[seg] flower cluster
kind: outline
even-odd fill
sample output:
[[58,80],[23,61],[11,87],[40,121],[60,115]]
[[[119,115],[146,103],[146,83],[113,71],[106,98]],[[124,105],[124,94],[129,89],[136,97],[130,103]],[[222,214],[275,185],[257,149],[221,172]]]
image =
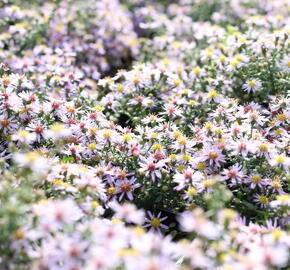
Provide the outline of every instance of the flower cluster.
[[146,1],[91,0],[25,1],[7,0],[0,3],[0,176],[0,235],[0,269],[46,269],[112,269],[286,269],[289,264],[289,214],[290,206],[289,187],[290,151],[289,138],[290,108],[289,83],[290,77],[289,10],[287,0],[273,1],[216,0]]

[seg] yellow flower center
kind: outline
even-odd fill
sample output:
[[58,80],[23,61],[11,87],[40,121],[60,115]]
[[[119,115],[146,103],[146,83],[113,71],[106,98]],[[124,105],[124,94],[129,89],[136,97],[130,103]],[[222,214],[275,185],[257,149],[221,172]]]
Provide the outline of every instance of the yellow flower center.
[[258,175],[254,175],[254,177],[253,175],[251,179],[253,183],[257,183],[256,184],[261,182],[261,177]]
[[235,60],[234,60],[230,62],[230,65],[233,67],[237,67],[237,66],[239,63],[239,61]]
[[57,123],[53,125],[51,129],[53,132],[62,132],[64,129],[63,125],[58,123]]
[[172,160],[176,160],[177,159],[177,155],[176,154],[172,154],[168,157]]
[[190,161],[191,158],[190,155],[184,154],[182,157],[183,160],[186,161]]
[[173,82],[176,87],[180,86],[182,82],[181,81],[180,79],[175,79]]
[[104,135],[103,135],[105,139],[107,139],[111,138],[112,134],[111,131],[108,130],[104,132]]
[[273,181],[272,184],[274,189],[276,189],[276,190],[281,188],[281,184],[280,181]]
[[114,187],[109,187],[107,191],[107,193],[111,196],[113,196],[115,194],[116,190],[116,188]]
[[205,163],[201,162],[197,164],[198,171],[199,170],[204,170],[206,167]]
[[154,143],[153,148],[155,151],[160,151],[162,147],[161,146],[160,144],[155,144]]
[[210,98],[214,98],[217,97],[217,92],[215,90],[211,90],[210,92],[209,90],[209,96]]
[[184,137],[182,137],[178,139],[178,143],[181,145],[185,145],[186,143],[186,138]]
[[256,86],[256,82],[252,80],[247,83],[249,87],[253,88],[254,87]]
[[96,145],[92,143],[88,145],[89,150],[91,150],[91,151],[96,149]]
[[141,81],[139,77],[135,77],[133,80],[134,85],[135,84],[139,84]]
[[205,127],[207,130],[211,130],[213,126],[210,122],[206,122],[208,123],[205,123]]
[[260,196],[259,200],[261,204],[262,203],[263,204],[267,204],[269,201],[269,199],[265,196]]
[[123,137],[124,141],[127,142],[131,140],[133,138],[128,134],[124,134]]
[[287,159],[283,156],[277,156],[276,158],[276,162],[279,164],[283,164],[285,161]]
[[10,120],[6,118],[4,119],[0,122],[0,124],[4,127],[5,127],[9,126],[10,122]]
[[280,115],[279,113],[277,117],[278,119],[278,120],[282,122],[286,121],[286,115],[282,113],[280,113]]
[[262,144],[259,146],[259,150],[262,152],[267,152],[268,150],[268,146],[266,144]]
[[192,69],[193,73],[197,75],[201,74],[201,69],[198,67],[196,67]]
[[158,228],[159,227],[161,223],[159,219],[155,217],[150,221],[151,226],[155,228]]
[[195,195],[196,191],[197,190],[193,187],[189,189],[188,188],[187,193],[190,197],[191,196]]
[[32,162],[30,163],[37,161],[37,160],[39,157],[36,153],[32,152],[28,152],[26,155],[27,158],[29,162]]
[[213,183],[210,179],[207,179],[203,181],[203,185],[206,189],[207,188],[211,187]]
[[217,159],[218,155],[218,153],[213,151],[214,152],[210,152],[209,154],[209,158],[213,160]]

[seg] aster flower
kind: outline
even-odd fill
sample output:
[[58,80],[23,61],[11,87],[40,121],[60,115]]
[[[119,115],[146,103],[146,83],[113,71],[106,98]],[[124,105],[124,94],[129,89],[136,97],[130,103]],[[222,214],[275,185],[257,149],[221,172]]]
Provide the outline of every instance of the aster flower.
[[137,183],[135,183],[137,179],[137,178],[134,177],[130,179],[131,180],[124,178],[126,179],[121,179],[116,181],[116,186],[117,190],[116,190],[115,194],[121,193],[119,200],[120,202],[123,198],[125,194],[129,200],[133,200],[134,198],[132,192],[135,189],[141,186],[141,184]]
[[12,133],[17,129],[17,125],[14,117],[7,117],[3,115],[1,116],[0,117],[0,129],[2,129],[4,134],[6,135],[8,133]]
[[150,157],[146,159],[142,157],[141,156],[141,161],[139,164],[140,167],[139,172],[144,173],[146,177],[150,177],[153,182],[156,180],[156,177],[159,178],[163,177],[162,176],[161,170],[165,165],[165,161],[163,160],[156,162],[153,157]]
[[232,185],[236,185],[239,182],[244,179],[245,175],[245,174],[242,170],[242,165],[236,164],[230,168],[228,169],[224,169],[221,174],[222,175],[221,180],[230,180],[230,182]]
[[262,178],[259,174],[254,174],[252,175],[251,175],[247,178],[245,182],[249,183],[250,184],[250,188],[253,189],[254,189],[258,186],[260,188],[261,188],[265,187],[268,183],[267,179]]
[[283,59],[280,64],[282,69],[287,72],[289,72],[290,70],[290,57],[287,57]]
[[146,228],[150,227],[149,231],[152,232],[159,232],[157,233],[161,234],[161,229],[169,229],[169,227],[161,222],[165,220],[168,218],[167,216],[163,217],[161,217],[161,212],[158,213],[155,217],[151,211],[147,211],[149,218],[145,217],[145,222],[143,226],[145,228]]
[[35,139],[39,144],[42,137],[46,141],[49,137],[45,128],[40,122],[35,122],[37,123],[31,123],[27,128],[31,133],[35,135]]
[[23,143],[28,145],[29,144],[30,144],[35,141],[36,135],[33,133],[28,132],[30,131],[24,130],[18,130],[17,133],[12,135],[12,140],[17,141],[20,143]]
[[254,79],[247,81],[243,86],[244,91],[246,91],[248,93],[252,92],[254,93],[259,89],[260,89],[262,85],[261,81],[256,79]]
[[115,216],[120,219],[123,219],[127,222],[137,224],[143,224],[144,220],[144,213],[142,210],[138,210],[134,204],[124,203],[126,204],[121,205],[116,202],[117,201],[113,201],[109,203],[109,205],[115,212]]
[[232,141],[229,147],[232,151],[232,155],[236,155],[241,154],[243,158],[246,158],[249,152],[250,153],[254,153],[255,151],[255,146],[253,142],[251,141],[244,140],[240,140],[238,141]]
[[261,208],[265,208],[269,206],[269,197],[267,195],[259,194],[255,194],[254,197],[253,201],[257,203],[257,204],[261,206]]
[[269,161],[270,165],[273,166],[281,167],[283,168],[287,171],[289,171],[290,162],[290,158],[283,154],[275,154]]
[[225,157],[222,153],[222,151],[214,147],[210,146],[205,146],[203,150],[203,156],[201,160],[199,161],[208,161],[210,166],[214,166],[219,167],[221,166],[222,165],[220,164],[225,162]]
[[178,173],[174,175],[173,180],[174,182],[178,184],[175,189],[179,190],[183,189],[186,185],[191,184],[195,185],[196,184],[200,183],[200,181],[204,178],[202,173],[193,171],[192,169],[188,168],[189,169],[185,169],[182,173]]
[[47,159],[35,152],[28,152],[26,153],[15,153],[13,156],[14,161],[21,167],[24,167],[29,168],[38,173],[46,173],[49,168],[49,163]]

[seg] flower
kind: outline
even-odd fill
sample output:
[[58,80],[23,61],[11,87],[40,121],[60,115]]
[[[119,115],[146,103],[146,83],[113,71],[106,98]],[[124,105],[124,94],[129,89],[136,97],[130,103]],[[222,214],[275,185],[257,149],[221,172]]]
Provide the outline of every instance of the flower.
[[146,177],[150,177],[153,182],[156,180],[156,177],[159,178],[163,177],[162,176],[161,170],[165,165],[165,161],[163,160],[157,162],[153,159],[155,158],[150,157],[147,159],[140,157],[141,161],[139,164],[140,167],[139,172],[144,173]]
[[256,188],[257,185],[258,187],[262,188],[268,184],[268,181],[267,180],[262,178],[261,176],[257,174],[252,174],[254,175],[249,176],[249,178],[247,178],[246,182],[249,183],[250,183],[250,188],[252,189]]
[[185,169],[182,173],[178,173],[174,175],[173,180],[174,182],[178,184],[179,185],[175,187],[175,189],[180,190],[182,189],[188,184],[192,185],[197,186],[199,185],[201,181],[204,177],[202,173],[193,171],[192,169],[188,168],[189,169]]
[[133,196],[132,191],[137,188],[141,186],[141,184],[137,183],[135,183],[137,179],[137,178],[134,177],[129,180],[130,179],[121,179],[116,181],[116,186],[117,190],[116,190],[115,194],[121,193],[120,198],[119,196],[119,200],[120,202],[123,198],[125,194],[129,200],[133,200]]
[[290,163],[290,158],[283,154],[280,155],[278,154],[274,155],[269,161],[269,162],[271,166],[275,166],[284,168],[288,173],[289,169]]
[[222,150],[218,149],[215,147],[208,145],[209,146],[205,146],[202,152],[203,154],[203,155],[200,161],[208,161],[210,166],[214,166],[219,167],[222,165],[220,164],[225,162],[225,157],[222,153]]
[[236,155],[241,154],[243,158],[246,158],[249,152],[250,153],[254,153],[256,149],[255,150],[255,146],[253,142],[245,140],[241,140],[237,141],[232,141],[229,146],[229,147],[232,151],[232,155]]
[[38,173],[46,173],[49,168],[49,164],[47,159],[40,155],[36,152],[30,151],[32,152],[22,153],[16,153],[12,156],[15,161],[19,166],[29,168]]
[[260,194],[255,194],[254,197],[254,202],[255,202],[261,206],[262,208],[266,208],[269,204],[269,199],[266,195]]
[[280,64],[282,69],[287,72],[289,72],[290,70],[290,57],[287,57],[283,59]]
[[16,134],[12,135],[12,140],[18,141],[22,143],[29,144],[35,141],[36,135],[33,133],[31,133],[26,130],[18,130]]
[[230,180],[231,184],[231,185],[235,185],[245,177],[245,173],[242,170],[242,165],[236,164],[234,165],[228,169],[224,169],[221,174],[222,175],[221,180]]
[[253,79],[248,81],[243,85],[243,89],[248,93],[252,92],[254,93],[259,89],[260,89],[262,85],[261,81],[256,79]]
[[144,213],[142,210],[138,210],[134,204],[124,203],[126,204],[121,205],[116,202],[117,201],[113,201],[109,203],[109,205],[115,212],[115,217],[121,219],[123,219],[127,222],[141,225],[144,221]]
[[157,231],[160,235],[161,233],[161,228],[164,229],[169,229],[169,227],[168,226],[163,224],[162,221],[166,220],[169,217],[161,217],[161,212],[158,213],[157,216],[154,216],[151,211],[147,211],[147,213],[149,217],[149,219],[145,217],[145,222],[143,226],[145,228],[150,227],[150,232],[155,232]]

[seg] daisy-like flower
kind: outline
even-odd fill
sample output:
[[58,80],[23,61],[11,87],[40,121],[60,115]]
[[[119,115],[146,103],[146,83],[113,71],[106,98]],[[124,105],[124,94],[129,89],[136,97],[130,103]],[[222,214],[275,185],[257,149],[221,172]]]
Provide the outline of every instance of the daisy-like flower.
[[166,115],[170,118],[181,117],[182,115],[182,110],[176,107],[175,105],[171,104],[165,104],[164,107],[164,112],[161,113],[161,115]]
[[289,72],[290,70],[290,57],[287,57],[283,59],[280,64],[281,64],[281,67],[284,71]]
[[230,60],[227,66],[227,70],[230,71],[234,71],[238,69],[243,65],[240,61],[240,60],[233,58],[235,59],[230,59]]
[[232,185],[236,185],[238,181],[241,181],[245,176],[245,175],[242,170],[242,165],[236,164],[231,167],[232,168],[226,169],[225,168],[221,174],[222,175],[221,180],[230,180],[230,181]]
[[167,79],[167,83],[169,84],[171,88],[175,88],[176,90],[180,90],[184,88],[184,85],[182,81],[178,76],[174,74],[174,77],[173,75]]
[[268,184],[268,181],[267,180],[262,178],[259,174],[254,174],[250,176],[249,176],[246,181],[248,183],[250,183],[250,187],[251,189],[255,189],[257,186],[261,188],[262,188]]
[[283,154],[279,155],[276,154],[272,159],[271,158],[269,162],[271,166],[280,167],[284,168],[287,171],[289,171],[290,162],[290,158]]
[[266,195],[260,194],[255,194],[254,196],[254,200],[252,200],[261,206],[261,208],[266,208],[269,204],[269,199]]
[[3,129],[3,132],[6,136],[7,132],[13,132],[17,129],[17,125],[15,121],[14,117],[10,117],[10,118],[3,115],[1,116],[0,117],[0,130]]
[[117,190],[116,190],[115,194],[121,193],[120,198],[119,196],[119,200],[120,202],[123,198],[125,194],[129,200],[133,200],[134,197],[133,196],[132,191],[137,188],[141,186],[141,184],[137,183],[135,183],[137,179],[137,178],[134,177],[129,180],[130,179],[125,179],[117,180],[116,183]]
[[157,124],[163,122],[164,120],[163,118],[158,116],[154,114],[150,114],[147,116],[143,119],[142,118],[142,123],[147,124]]
[[151,211],[147,211],[147,213],[149,217],[149,219],[145,217],[145,222],[143,227],[146,228],[150,227],[149,232],[159,232],[157,233],[161,234],[161,227],[162,229],[166,229],[170,228],[168,226],[163,224],[162,221],[166,220],[168,218],[167,216],[163,217],[161,217],[161,212],[159,212],[157,216],[154,216]]
[[49,137],[56,140],[64,137],[68,137],[71,133],[71,130],[65,127],[63,124],[59,123],[55,123],[48,131],[47,133],[48,137]]
[[260,89],[262,85],[261,81],[256,79],[254,79],[247,81],[243,86],[243,90],[247,92],[248,93],[252,92],[254,93],[259,89]]
[[203,186],[201,184],[197,184],[193,187],[190,187],[186,190],[184,195],[181,197],[185,200],[192,201],[195,195],[196,195],[202,192],[203,190]]
[[290,195],[288,194],[279,194],[281,195],[277,195],[276,200],[274,200],[270,202],[270,206],[274,208],[277,208],[281,206],[286,206],[290,207]]
[[274,145],[271,144],[266,142],[261,142],[257,145],[256,154],[257,156],[262,157],[264,156],[265,157],[269,160],[270,158],[273,154],[275,147],[274,149]]
[[49,168],[49,164],[47,159],[35,152],[29,152],[25,153],[15,153],[13,156],[13,158],[17,164],[21,167],[24,167],[29,168],[38,173],[46,173]]
[[39,143],[41,138],[44,138],[42,139],[47,140],[49,137],[46,130],[45,131],[45,127],[39,122],[35,123],[33,123],[28,126],[27,130],[28,130],[34,134],[35,134],[35,140]]
[[36,135],[34,133],[30,133],[29,131],[21,129],[22,130],[18,130],[17,133],[12,135],[12,140],[27,144],[30,144],[35,141]]
[[193,67],[190,73],[190,75],[189,73],[191,79],[196,79],[198,77],[204,76],[206,74],[205,71],[198,66],[194,66],[196,67]]
[[76,145],[73,143],[72,143],[67,146],[67,150],[64,150],[63,153],[67,155],[77,157],[75,158],[80,158],[80,154],[83,150],[81,145]]
[[194,146],[195,144],[195,142],[194,142],[185,136],[183,135],[179,135],[181,136],[178,136],[171,147],[174,150],[181,150],[183,152],[187,149],[188,149]]
[[220,167],[222,162],[223,164],[225,161],[225,156],[223,155],[221,150],[214,147],[208,146],[206,146],[203,150],[203,156],[201,160],[199,161],[208,161],[210,166],[215,166]]
[[212,89],[210,91],[209,89],[208,95],[208,99],[211,101],[217,102],[221,99],[220,98],[216,90]]
[[246,119],[249,124],[256,124],[260,125],[260,126],[264,124],[265,121],[266,123],[266,118],[262,115],[261,115],[259,111],[255,110],[251,110],[247,113],[246,117],[247,117]]
[[174,189],[179,190],[183,189],[186,185],[186,184],[190,183],[194,184],[195,183],[200,183],[200,181],[204,178],[202,173],[198,172],[195,172],[191,169],[187,169],[182,172],[183,173],[178,173],[174,175],[173,180],[174,182],[178,184],[178,186]]
[[241,154],[243,158],[246,158],[249,152],[251,153],[255,152],[255,148],[253,143],[249,141],[242,140],[240,141],[233,141],[229,146],[229,147],[232,151],[232,155],[236,155]]
[[280,193],[278,194],[283,194],[285,193],[282,188],[282,182],[280,178],[278,177],[274,177],[274,179],[269,183],[271,188],[276,192]]
[[158,178],[161,178],[162,177],[161,170],[165,165],[165,164],[164,160],[162,160],[157,162],[153,159],[155,158],[150,157],[147,159],[143,157],[140,157],[141,161],[139,165],[140,165],[141,169],[140,167],[139,172],[144,173],[146,177],[150,177],[153,182],[156,180],[156,176]]
[[110,201],[109,205],[115,212],[115,217],[119,219],[125,220],[127,222],[141,225],[144,221],[144,213],[142,210],[138,210],[134,204],[129,203],[125,203],[121,205],[116,201],[115,200],[111,202]]

